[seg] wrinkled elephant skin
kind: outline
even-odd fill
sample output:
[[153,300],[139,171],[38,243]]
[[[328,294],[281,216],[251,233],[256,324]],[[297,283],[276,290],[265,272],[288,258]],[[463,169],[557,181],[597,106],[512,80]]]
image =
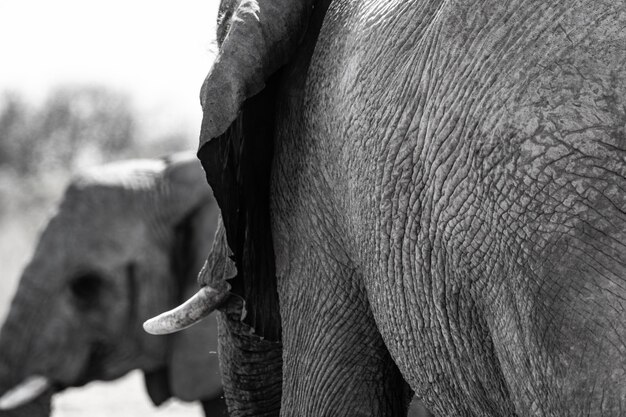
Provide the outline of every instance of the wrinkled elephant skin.
[[[626,407],[626,5],[625,1],[545,1],[342,0],[318,1],[294,14],[292,4],[279,1],[222,1],[220,52],[245,80],[224,77],[219,58],[201,90],[204,116],[199,154],[222,211],[227,239],[239,272],[231,285],[245,299],[248,323],[262,336],[279,336],[282,348],[282,393],[276,389],[282,416],[352,415],[403,415],[405,394],[414,391],[437,416],[622,416]],[[241,95],[218,95],[225,85],[259,85],[258,75],[264,76],[265,90],[251,91],[241,106]],[[261,8],[251,19],[230,19],[243,3]],[[262,242],[265,224],[272,233],[273,253]],[[255,275],[255,266],[265,262],[275,274]],[[226,132],[212,121],[230,119],[239,114]],[[253,38],[268,49],[245,50]],[[259,279],[277,295],[253,288]],[[246,391],[237,378],[228,392]],[[286,53],[290,60],[279,72],[273,72]],[[268,197],[249,199],[266,185]],[[272,45],[284,45],[277,60],[272,54]],[[270,323],[274,309],[279,309],[281,323]],[[229,401],[245,404],[247,397],[234,395]],[[220,120],[220,100],[228,103]],[[248,68],[262,68],[252,76],[244,71]],[[263,13],[264,7],[275,11],[275,18]]]

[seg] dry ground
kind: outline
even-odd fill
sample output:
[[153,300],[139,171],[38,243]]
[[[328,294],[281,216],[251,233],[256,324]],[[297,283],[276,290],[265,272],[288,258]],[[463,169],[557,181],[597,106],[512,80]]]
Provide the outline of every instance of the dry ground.
[[198,404],[186,403],[176,400],[171,400],[159,408],[154,407],[150,402],[143,386],[143,376],[139,371],[135,371],[114,382],[94,382],[82,388],[70,389],[54,397],[52,417],[82,417],[86,416],[95,417],[154,417],[198,417],[203,416],[201,408]]

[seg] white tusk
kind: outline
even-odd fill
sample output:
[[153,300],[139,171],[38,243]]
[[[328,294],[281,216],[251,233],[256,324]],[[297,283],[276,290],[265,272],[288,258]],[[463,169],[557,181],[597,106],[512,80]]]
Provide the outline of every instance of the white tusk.
[[194,295],[181,305],[144,322],[143,327],[146,332],[155,335],[160,335],[167,334],[179,331],[191,326],[196,323],[205,318],[225,301],[230,295],[230,285],[223,280],[222,283],[218,283],[219,288],[204,286]]
[[8,410],[16,408],[25,404],[35,399],[47,390],[51,384],[47,377],[35,375],[27,378],[20,384],[6,392],[0,399],[0,410]]

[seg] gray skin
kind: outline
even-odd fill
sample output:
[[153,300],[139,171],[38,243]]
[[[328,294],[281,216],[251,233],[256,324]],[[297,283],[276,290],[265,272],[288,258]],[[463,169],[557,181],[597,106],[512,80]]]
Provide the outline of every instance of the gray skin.
[[215,319],[206,320],[203,325],[166,338],[147,335],[140,326],[145,319],[180,302],[197,289],[196,277],[214,236],[219,210],[203,175],[202,168],[193,154],[179,154],[163,160],[136,160],[112,164],[90,170],[73,179],[53,216],[41,234],[34,253],[22,276],[7,318],[0,333],[0,395],[33,374],[42,375],[54,382],[54,387],[32,403],[10,411],[0,412],[2,416],[48,416],[54,391],[96,380],[113,380],[134,369],[144,370],[148,392],[156,405],[172,396],[189,401],[201,400],[207,416],[222,416],[225,406],[220,398],[222,391],[217,355],[217,328]]
[[[202,147],[208,148],[223,131],[223,118],[232,123],[243,99],[230,91],[249,91],[247,103],[263,86],[248,71],[260,66],[263,79],[286,63],[276,82],[270,205],[282,338],[282,365],[271,378],[282,378],[281,416],[356,415],[388,416],[404,414],[401,393],[409,386],[437,416],[623,416],[626,409],[626,5],[623,1],[552,1],[332,0],[324,16],[324,3],[317,2],[312,16],[289,17],[290,3],[279,0],[259,1],[256,19],[221,19],[221,54],[203,87]],[[225,390],[242,414],[261,403],[246,404],[245,386],[231,378]],[[236,358],[235,341],[251,337],[227,322],[224,358]],[[222,11],[256,2],[223,1]],[[235,66],[227,78],[219,74],[223,61]],[[281,398],[281,389],[272,384],[263,394]],[[284,12],[275,19],[262,11],[276,6]],[[262,35],[259,49],[245,49]],[[232,85],[255,85],[253,89],[228,88]],[[250,115],[254,105],[241,114]]]

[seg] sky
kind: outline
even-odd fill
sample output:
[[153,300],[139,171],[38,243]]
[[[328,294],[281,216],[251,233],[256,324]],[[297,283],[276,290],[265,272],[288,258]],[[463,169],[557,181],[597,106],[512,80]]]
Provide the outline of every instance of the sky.
[[50,89],[57,85],[70,83],[106,85],[130,94],[139,111],[160,118],[166,117],[170,122],[199,123],[201,115],[198,96],[201,84],[210,66],[215,49],[214,38],[217,0],[186,0],[182,1],[148,0],[0,0],[0,93],[8,90],[18,92],[35,103],[42,100]]

